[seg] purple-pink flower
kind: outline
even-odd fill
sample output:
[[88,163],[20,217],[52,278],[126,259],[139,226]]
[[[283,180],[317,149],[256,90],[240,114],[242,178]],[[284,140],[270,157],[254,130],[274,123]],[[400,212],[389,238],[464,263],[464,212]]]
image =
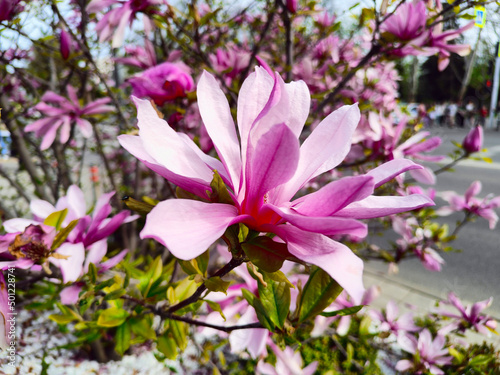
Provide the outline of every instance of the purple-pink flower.
[[287,346],[283,351],[273,342],[269,340],[268,344],[276,356],[276,362],[274,366],[262,360],[259,361],[256,368],[256,374],[261,375],[312,375],[315,373],[319,362],[315,361],[303,368],[303,360],[300,354],[300,351],[296,351]]
[[416,2],[410,1],[411,2],[406,2],[399,6],[396,11],[385,20],[380,26],[380,31],[390,33],[399,39],[404,41],[408,41],[416,38],[422,34],[425,29],[426,19],[427,21],[425,1],[420,1]]
[[132,86],[134,95],[140,97],[149,97],[158,105],[162,105],[166,102],[185,97],[187,93],[194,90],[195,86],[194,82],[190,74],[190,70],[186,65],[181,62],[165,62],[146,70],[130,78],[128,81]]
[[103,98],[92,101],[83,106],[80,105],[76,90],[72,86],[68,86],[67,89],[69,99],[61,96],[51,91],[47,91],[42,97],[42,101],[33,107],[45,116],[44,117],[26,126],[24,132],[35,132],[36,137],[42,137],[41,150],[49,148],[54,141],[59,129],[60,135],[60,142],[64,143],[68,142],[71,132],[71,128],[75,123],[81,133],[85,138],[89,138],[93,134],[92,125],[84,116],[89,116],[106,113],[112,111],[114,107],[107,105],[111,100],[110,98]]
[[[487,335],[495,329],[497,325],[496,321],[490,317],[480,313],[485,309],[491,305],[493,299],[491,296],[489,299],[472,304],[464,306],[458,297],[451,291],[448,295],[448,300],[440,303],[440,308],[434,311],[439,315],[453,319],[453,322],[440,330],[440,333],[446,334],[454,330],[457,330],[462,333],[471,328],[480,333]],[[450,305],[454,307],[458,310],[458,313],[452,312],[448,309],[443,308],[443,305]]]
[[494,229],[498,221],[498,216],[495,211],[496,208],[500,207],[500,196],[494,197],[493,194],[489,194],[483,199],[476,198],[476,195],[480,193],[482,188],[482,185],[480,181],[474,181],[467,190],[464,196],[461,196],[453,191],[447,191],[442,193],[443,199],[448,200],[449,206],[442,207],[435,212],[439,215],[446,216],[456,212],[463,211],[471,215],[474,215],[482,217],[488,221],[490,229]]
[[368,313],[378,325],[378,329],[383,332],[388,332],[393,334],[397,337],[404,336],[411,332],[415,332],[420,329],[415,325],[413,315],[410,311],[399,316],[399,309],[396,303],[392,300],[387,303],[386,308],[381,311],[376,310],[372,310]]
[[444,336],[438,334],[434,340],[431,334],[426,327],[419,335],[418,340],[412,336],[401,336],[398,343],[404,351],[413,354],[413,361],[407,360],[400,360],[396,365],[396,370],[404,372],[409,372],[413,374],[423,374],[428,373],[435,375],[444,375],[444,372],[439,367],[451,364],[453,357],[448,355],[448,350],[445,346],[446,340]]
[[131,25],[138,13],[144,13],[143,21],[145,30],[151,30],[152,24],[147,15],[149,13],[155,12],[155,6],[166,3],[164,0],[130,0],[126,1],[114,0],[92,0],[87,6],[86,10],[90,13],[95,13],[114,5],[119,5],[106,13],[102,19],[96,24],[96,30],[99,35],[99,41],[102,42],[112,39],[112,47],[117,48],[121,47],[123,43],[126,28],[127,24]]
[[[185,190],[197,195],[203,200],[172,199],[161,202],[149,213],[141,237],[155,239],[162,243],[179,259],[191,259],[197,257],[222,236],[230,224],[243,223],[255,231],[275,234],[286,243],[289,254],[298,259],[321,267],[346,289],[356,303],[361,300],[364,290],[362,280],[363,262],[346,246],[328,237],[346,233],[360,238],[367,234],[366,224],[359,221],[415,209],[434,204],[430,199],[422,195],[400,196],[374,196],[374,189],[402,172],[421,167],[406,159],[394,160],[376,168],[365,175],[347,177],[332,182],[316,192],[296,199],[292,199],[309,180],[337,166],[346,156],[350,148],[352,135],[360,117],[357,105],[345,106],[332,113],[319,124],[301,146],[298,139],[309,113],[310,95],[305,83],[301,81],[285,84],[279,75],[259,67],[244,82],[239,95],[237,117],[239,133],[238,137],[227,99],[213,76],[204,71],[198,84],[197,97],[201,116],[220,159],[204,154],[187,135],[176,133],[160,118],[149,102],[137,99],[139,136],[123,135],[119,137],[120,144],[150,168]],[[214,170],[218,171],[230,192],[231,202],[210,202],[210,184],[214,177]]]
[[[88,267],[88,262],[100,262],[106,251],[106,238],[113,233],[125,222],[134,220],[137,216],[130,216],[129,211],[122,211],[109,219],[112,208],[109,202],[114,193],[103,194],[95,204],[92,214],[88,214],[83,192],[73,184],[68,190],[67,195],[60,198],[55,207],[48,202],[41,200],[33,200],[30,205],[34,219],[25,219],[19,218],[7,220],[3,224],[7,234],[0,236],[0,270],[13,266],[20,268],[34,268],[39,270],[41,265],[47,260],[54,264],[61,269],[64,283],[75,281],[81,276],[84,267]],[[51,247],[55,234],[55,228],[43,224],[44,220],[52,213],[64,210],[67,209],[67,213],[62,223],[62,228],[66,227],[74,220],[78,220],[77,224],[60,246],[52,252]]]

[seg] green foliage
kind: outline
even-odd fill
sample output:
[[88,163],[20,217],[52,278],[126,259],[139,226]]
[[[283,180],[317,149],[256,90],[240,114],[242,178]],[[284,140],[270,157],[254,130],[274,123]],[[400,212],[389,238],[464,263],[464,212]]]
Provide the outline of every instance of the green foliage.
[[308,280],[302,291],[300,298],[297,304],[297,314],[298,322],[300,323],[319,314],[335,300],[342,291],[342,287],[325,272],[325,271],[317,267],[312,271]]

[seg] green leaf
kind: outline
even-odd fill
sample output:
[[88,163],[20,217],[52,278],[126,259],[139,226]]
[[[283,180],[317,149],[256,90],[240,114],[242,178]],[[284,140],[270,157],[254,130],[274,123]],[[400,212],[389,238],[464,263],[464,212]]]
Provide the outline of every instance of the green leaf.
[[76,219],[72,221],[67,226],[59,231],[55,237],[50,250],[54,250],[58,248],[66,239],[70,233],[75,227],[80,219]]
[[243,296],[251,306],[255,309],[257,317],[259,321],[263,326],[265,328],[272,332],[275,328],[273,322],[267,314],[267,312],[258,298],[254,294],[247,290],[243,288],[241,290]]
[[149,203],[142,202],[128,196],[123,196],[122,200],[129,209],[133,211],[137,212],[142,215],[147,215],[154,207],[154,205]]
[[161,256],[157,256],[154,260],[149,266],[145,274],[140,278],[140,282],[138,288],[141,292],[146,299],[149,295],[149,292],[151,288],[155,283],[162,275],[163,268],[163,264],[161,258]]
[[121,288],[116,290],[115,290],[105,295],[104,300],[113,300],[118,299],[125,294],[126,294],[126,290],[125,290]]
[[453,347],[450,346],[448,349],[449,353],[455,358],[456,358],[459,363],[463,363],[462,362],[464,358],[464,355],[462,354],[457,350]]
[[59,230],[68,212],[68,208],[63,210],[51,213],[44,221],[43,223],[46,225],[51,226],[56,228],[56,230]]
[[246,240],[246,239],[249,233],[249,228],[245,225],[241,223],[239,223],[239,229],[238,238],[241,244],[242,243]]
[[139,316],[132,318],[128,320],[128,324],[129,324],[133,333],[137,336],[147,339],[156,340],[157,336],[155,330],[151,327],[153,327],[153,314],[147,314],[145,315]]
[[166,333],[159,337],[158,336],[157,345],[157,349],[168,358],[168,359],[173,360],[177,357],[177,346],[175,341],[171,336],[168,331]]
[[234,202],[230,195],[224,182],[220,176],[217,170],[214,170],[213,178],[210,184],[212,191],[210,194],[210,200],[214,203],[224,203],[234,205]]
[[187,347],[187,328],[188,328],[187,324],[182,322],[172,320],[170,321],[169,322],[169,327],[168,331],[172,334],[172,336],[176,343],[178,348],[182,351]]
[[178,262],[182,269],[189,275],[194,275],[198,274],[206,277],[206,271],[208,266],[209,256],[209,252],[208,250],[196,258],[188,261],[179,259]]
[[316,267],[312,272],[306,284],[303,289],[300,301],[298,304],[299,313],[298,315],[300,323],[319,314],[335,300],[342,291],[342,287],[325,272],[321,269]]
[[290,292],[290,287],[285,281],[276,281],[270,278],[264,271],[263,275],[267,286],[265,286],[261,283],[258,284],[259,299],[269,318],[279,329],[283,329],[283,327],[289,312],[291,299]]
[[115,338],[115,349],[118,354],[122,355],[127,351],[130,346],[131,342],[131,328],[127,321],[125,323],[119,326],[116,331]]
[[226,321],[226,318],[219,304],[215,302],[207,300],[204,300],[209,306],[212,310],[219,312],[222,318]]
[[371,322],[371,318],[367,315],[365,315],[361,321],[360,323],[359,330],[360,335],[365,336],[365,335],[369,335],[370,331]]
[[115,307],[112,307],[102,311],[97,320],[97,325],[104,327],[114,327],[123,324],[129,315],[129,313],[123,309]]
[[259,268],[267,272],[274,272],[280,269],[286,259],[292,257],[287,249],[287,245],[283,243],[279,243],[266,236],[260,236],[255,238],[251,242],[243,243],[240,245],[252,263],[253,263]]
[[477,355],[469,361],[469,366],[476,367],[481,367],[489,363],[493,358],[490,356],[482,354],[478,355]]
[[92,284],[95,284],[97,280],[97,269],[94,263],[89,263],[89,267],[88,272],[89,278]]
[[354,314],[360,311],[364,306],[365,305],[357,305],[359,306],[354,306],[347,308],[330,312],[323,312],[319,314],[325,317],[341,316],[350,315]]
[[75,320],[77,320],[74,316],[70,315],[52,314],[50,316],[49,314],[49,319],[61,325],[65,325]]
[[229,281],[225,281],[220,278],[220,277],[216,276],[206,279],[204,283],[208,290],[215,292],[221,292],[226,293],[230,283]]
[[100,283],[94,287],[94,290],[97,291],[101,290],[110,286],[114,284],[116,280],[113,278],[111,278],[107,280]]

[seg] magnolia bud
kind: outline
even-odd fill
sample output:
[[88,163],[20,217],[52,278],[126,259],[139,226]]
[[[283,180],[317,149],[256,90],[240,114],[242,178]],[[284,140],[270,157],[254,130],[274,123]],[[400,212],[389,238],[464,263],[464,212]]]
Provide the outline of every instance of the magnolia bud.
[[67,60],[71,52],[71,38],[69,34],[63,29],[61,30],[60,39],[60,51],[62,56],[64,60]]
[[483,128],[480,126],[475,126],[467,135],[464,139],[462,145],[466,153],[469,154],[480,151],[482,149],[483,141]]
[[289,12],[295,14],[297,10],[298,0],[286,0],[286,5]]

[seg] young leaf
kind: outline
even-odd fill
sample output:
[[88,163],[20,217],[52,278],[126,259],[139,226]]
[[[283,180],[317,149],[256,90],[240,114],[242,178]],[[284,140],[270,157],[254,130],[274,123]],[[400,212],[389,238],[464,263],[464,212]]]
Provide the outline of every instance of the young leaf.
[[356,313],[360,311],[364,306],[365,305],[357,305],[359,306],[354,306],[347,308],[330,312],[323,312],[318,315],[320,315],[326,317],[340,316],[351,315]]
[[252,293],[245,289],[241,289],[243,296],[247,301],[255,310],[257,317],[259,321],[263,326],[265,328],[272,332],[275,327],[272,321],[268,315],[260,300]]
[[319,314],[334,301],[343,290],[341,286],[326,273],[326,272],[319,268],[315,268],[311,274],[303,290],[300,302],[298,304],[299,313],[298,315],[300,323]]
[[130,346],[131,342],[131,330],[130,326],[127,321],[125,323],[119,326],[116,331],[115,340],[115,349],[118,354],[123,355]]
[[54,250],[58,248],[66,239],[70,233],[75,227],[80,219],[76,219],[72,221],[67,225],[67,226],[59,231],[55,237],[50,250]]
[[226,293],[230,283],[229,281],[225,281],[220,278],[221,277],[215,276],[205,280],[205,286],[206,286],[208,290],[215,292],[221,292]]
[[129,313],[123,309],[115,307],[113,307],[102,311],[97,320],[97,325],[103,327],[114,327],[123,324],[129,315]]
[[219,312],[222,318],[226,321],[226,318],[222,310],[222,309],[218,303],[212,301],[206,300],[204,300],[209,306],[212,310]]
[[232,205],[234,204],[234,202],[230,195],[224,182],[219,174],[217,170],[213,170],[214,174],[210,186],[212,189],[210,196],[211,201],[215,203],[224,203]]
[[56,230],[59,230],[68,212],[68,211],[67,207],[66,209],[59,211],[51,213],[44,221],[43,223],[46,225],[51,226],[56,228]]
[[264,236],[259,236],[247,243],[241,244],[242,248],[252,263],[253,263],[259,268],[267,272],[273,272],[277,271],[282,267],[283,263],[286,259],[291,257],[291,254],[288,252],[286,244],[273,241],[271,238]]
[[171,337],[171,333],[170,335],[168,331],[157,339],[157,349],[169,359],[172,360],[176,359],[177,355],[177,348],[175,340]]
[[142,215],[147,215],[154,207],[155,206],[149,203],[142,202],[128,196],[123,196],[122,200],[129,209],[133,211],[137,212]]
[[259,296],[262,305],[265,310],[268,317],[278,328],[283,329],[283,327],[289,312],[291,299],[290,292],[290,287],[286,282],[280,281],[278,282],[270,278],[267,273],[263,273],[267,286],[265,286],[260,282],[258,286]]

